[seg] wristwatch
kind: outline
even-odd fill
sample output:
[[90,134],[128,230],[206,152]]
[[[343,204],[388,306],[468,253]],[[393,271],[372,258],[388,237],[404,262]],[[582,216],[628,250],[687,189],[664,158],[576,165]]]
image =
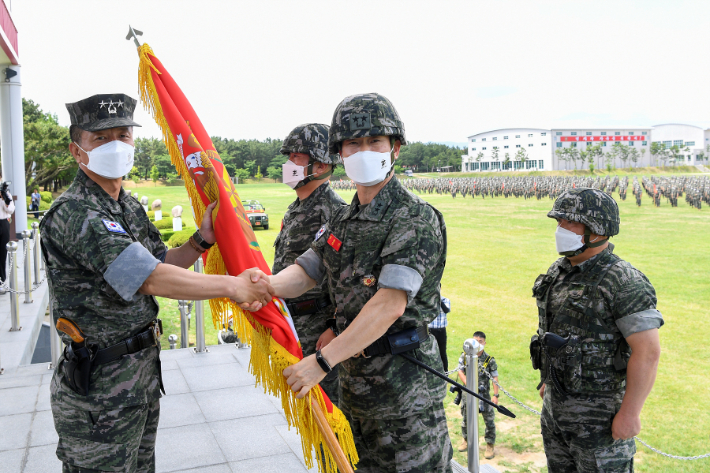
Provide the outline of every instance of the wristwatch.
[[337,329],[337,325],[336,320],[337,319],[333,318],[332,319],[328,319],[326,322],[326,327],[332,330],[332,331],[336,336],[340,334],[338,333]]
[[499,394],[494,394],[493,396],[496,398],[500,397],[499,396]]
[[332,368],[325,358],[322,355],[320,350],[316,350],[316,359],[321,368],[326,374],[331,372]]
[[206,250],[211,248],[214,244],[210,244],[205,241],[199,231],[197,229],[193,235],[193,238],[197,244]]

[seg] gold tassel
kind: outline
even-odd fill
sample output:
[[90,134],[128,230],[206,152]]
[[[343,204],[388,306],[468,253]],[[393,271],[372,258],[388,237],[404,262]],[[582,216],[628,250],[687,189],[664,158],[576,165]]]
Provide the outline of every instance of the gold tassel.
[[[320,473],[337,473],[337,468],[329,450],[324,444],[322,436],[312,416],[308,399],[297,399],[287,383],[282,371],[300,360],[272,339],[269,329],[258,323],[249,312],[243,310],[229,299],[221,298],[209,301],[215,328],[226,327],[231,317],[234,330],[242,340],[247,342],[252,346],[249,369],[264,390],[280,399],[289,427],[295,426],[301,437],[304,457],[308,469],[313,467],[312,450],[316,449],[316,455],[320,456],[321,447],[325,455],[325,462],[318,462]],[[173,165],[182,178],[193,208],[197,223],[202,221],[206,207],[202,201],[184,162],[178,146],[165,118],[150,70],[160,73],[147,55],[155,55],[145,42],[139,49],[140,62],[139,69],[139,79],[140,97],[160,128]],[[337,437],[342,448],[352,464],[357,464],[358,458],[350,426],[342,411],[334,406],[332,415],[327,412],[322,394],[319,389],[312,389],[308,395],[316,397]],[[209,250],[205,266],[205,274],[226,275],[226,268],[217,244]]]

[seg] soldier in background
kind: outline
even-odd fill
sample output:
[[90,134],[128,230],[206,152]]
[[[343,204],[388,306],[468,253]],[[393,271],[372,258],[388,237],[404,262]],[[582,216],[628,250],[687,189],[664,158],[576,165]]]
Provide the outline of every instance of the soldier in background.
[[[330,188],[329,179],[336,165],[340,163],[339,155],[328,153],[328,126],[314,123],[298,126],[290,132],[283,142],[280,152],[290,158],[283,166],[283,182],[296,191],[297,198],[288,208],[284,216],[281,229],[274,243],[275,257],[272,271],[275,275],[295,262],[296,258],[306,252],[317,236],[318,231],[339,209],[348,205]],[[321,284],[298,297],[286,301],[302,346],[304,357],[314,354],[321,344],[326,344],[336,336],[335,310],[325,285]],[[336,366],[320,383],[330,400],[337,405],[339,396],[338,371]]]
[[555,236],[558,253],[563,256],[535,281],[533,293],[538,305],[539,327],[531,342],[532,368],[541,370],[540,396],[544,398],[541,418],[542,434],[549,472],[633,472],[634,438],[641,430],[640,412],[655,380],[660,351],[658,328],[663,325],[662,315],[656,308],[655,290],[644,274],[613,253],[614,247],[607,239],[619,233],[619,210],[614,199],[600,190],[580,187],[566,190],[557,198],[548,216],[559,221]]
[[186,270],[216,241],[211,215],[216,203],[208,206],[199,230],[181,247],[168,250],[138,201],[121,187],[122,179],[132,168],[134,152],[133,135],[135,100],[123,94],[101,94],[67,105],[71,121],[69,150],[79,165],[75,181],[54,203],[41,222],[41,241],[54,317],[72,320],[83,333],[84,341],[76,343],[66,334],[62,335],[66,348],[57,365],[50,385],[52,414],[59,439],[56,453],[63,466],[63,473],[88,473],[115,471],[147,473],[155,471],[155,449],[162,387],[157,296],[195,300],[228,297],[247,310],[258,310],[271,300],[273,291],[264,280],[259,282],[260,270],[246,271],[238,277],[199,274]]
[[443,405],[445,386],[442,381],[399,355],[392,355],[390,338],[415,345],[407,353],[441,371],[442,366],[435,339],[429,336],[427,326],[440,312],[440,282],[446,259],[446,232],[443,216],[430,205],[407,191],[392,173],[401,145],[406,145],[404,125],[391,102],[379,94],[372,93],[347,97],[336,108],[330,130],[329,151],[341,155],[348,176],[356,183],[357,191],[350,205],[340,210],[322,227],[310,249],[291,266],[269,279],[280,297],[296,297],[325,280],[337,308],[336,317],[339,336],[314,354],[283,371],[289,385],[302,398],[336,366],[340,364],[341,407],[350,422],[360,460],[356,471],[363,473],[393,472],[404,473],[449,473],[452,453]]
[[[478,331],[473,334],[473,338],[481,344],[481,349],[478,353],[478,393],[486,399],[498,404],[499,393],[498,378],[498,369],[496,359],[484,351],[486,340],[486,336],[484,332]],[[495,455],[495,442],[496,438],[495,419],[495,409],[488,404],[479,402],[479,410],[483,417],[485,424],[485,433],[486,449],[484,455],[485,459],[492,459]],[[466,451],[468,448],[467,439],[468,441],[466,401],[461,403],[462,424],[461,425],[463,438],[461,443],[458,447],[458,451]],[[458,375],[464,385],[467,383],[466,374],[466,354],[462,353],[458,361],[459,370]],[[490,394],[491,380],[496,381],[493,385],[494,394],[492,399]]]

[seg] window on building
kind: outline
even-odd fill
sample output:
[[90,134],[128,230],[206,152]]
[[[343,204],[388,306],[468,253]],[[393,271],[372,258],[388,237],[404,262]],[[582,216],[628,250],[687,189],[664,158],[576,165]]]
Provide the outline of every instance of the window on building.
[[482,162],[481,165],[481,171],[485,171],[489,169],[490,163],[488,162]]
[[517,143],[516,148],[520,148],[521,146],[522,145],[518,144]]
[[557,148],[561,148],[563,144],[564,143],[558,142],[557,141],[556,146]]
[[493,141],[497,140],[497,137],[493,137],[492,140],[495,140]]
[[673,145],[676,146],[683,146],[683,140],[673,140]]
[[634,141],[629,141],[628,144],[630,146],[634,146]]
[[491,149],[499,149],[497,148],[499,147],[495,146]]
[[473,139],[470,141],[475,142],[476,142],[476,139]]
[[592,134],[592,132],[586,132],[586,136],[591,136]]
[[546,136],[546,133],[544,132],[540,134],[542,135],[540,136]]
[[506,145],[505,144],[504,149],[508,149],[509,147],[510,146]]
[[543,146],[546,146],[547,144],[548,143],[544,142],[540,144]]
[[486,141],[486,138],[482,138],[482,141]]
[[528,137],[533,137],[533,134],[528,134]]
[[527,145],[530,147],[531,147],[534,145],[532,144]]
[[483,146],[482,150],[486,150],[488,148],[484,147]]
[[575,148],[577,147],[577,143],[576,142],[572,142],[574,143],[571,143],[571,147],[575,147]]
[[469,163],[465,163],[465,170],[468,171],[469,171]]
[[480,167],[478,162],[473,162],[475,163],[471,163],[472,167],[472,170],[478,170]]
[[520,138],[520,135],[515,135],[515,138]]
[[586,145],[588,147],[592,146],[594,144],[591,142],[587,142]]
[[606,142],[602,142],[602,146],[605,147],[607,146],[607,142],[605,141]]
[[492,169],[496,169],[500,170],[501,168],[501,163],[499,162],[492,162]]
[[642,146],[646,146],[648,144],[647,141],[643,141],[642,144]]
[[643,131],[645,132],[642,132],[642,135],[645,135],[643,136],[647,135],[647,132]]
[[503,139],[507,140],[508,138],[508,136],[504,136]]
[[538,169],[542,170],[543,168],[544,170],[544,161],[542,160],[538,160]]
[[620,132],[615,132],[615,136],[619,136],[620,134]]
[[605,136],[608,134],[605,132],[601,132],[601,136]]
[[472,151],[476,151],[476,148],[472,148]]
[[576,136],[577,134],[577,132],[571,132],[571,136]]
[[663,144],[665,148],[670,148],[672,145],[672,141],[663,141]]
[[537,164],[536,160],[528,160],[526,161],[525,162],[525,168],[528,169],[532,169],[536,168],[536,164]]
[[523,163],[522,161],[515,161],[513,162],[514,168],[514,170],[517,170],[522,169]]
[[562,132],[556,132],[557,137],[558,136],[561,136],[562,134]]
[[685,145],[688,146],[695,146],[695,142],[693,141],[689,142],[685,142]]
[[634,134],[634,132],[629,132],[628,134],[631,136],[635,135]]

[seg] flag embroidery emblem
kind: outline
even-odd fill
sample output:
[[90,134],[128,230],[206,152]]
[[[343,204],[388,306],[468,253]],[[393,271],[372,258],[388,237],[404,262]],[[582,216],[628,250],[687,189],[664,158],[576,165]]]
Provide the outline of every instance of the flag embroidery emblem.
[[326,229],[326,225],[323,225],[318,231],[315,236],[315,241],[316,241],[324,234]]
[[122,234],[127,234],[127,233],[119,223],[113,221],[105,220],[107,219],[102,219],[102,221],[105,226],[109,232],[117,233]]
[[336,252],[340,250],[342,243],[332,232],[328,238],[327,242]]

